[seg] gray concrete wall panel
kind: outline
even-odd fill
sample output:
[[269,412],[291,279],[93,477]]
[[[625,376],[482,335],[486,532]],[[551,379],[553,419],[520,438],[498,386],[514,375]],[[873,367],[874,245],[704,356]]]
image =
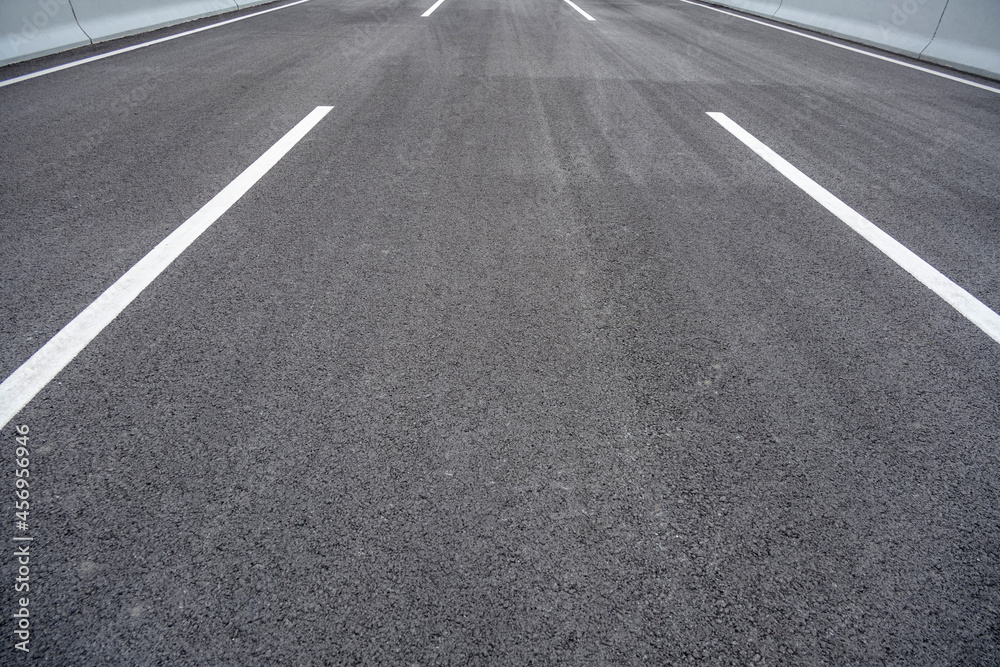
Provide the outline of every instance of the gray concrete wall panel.
[[781,4],[781,0],[711,0],[712,4],[716,4],[751,13],[767,16],[773,16]]
[[0,66],[41,56],[90,43],[90,39],[77,24],[68,0],[0,0]]
[[929,45],[948,0],[841,0],[837,3],[826,0],[785,0],[773,17],[785,22],[803,26],[829,34],[876,46],[916,57]]
[[234,0],[71,0],[81,28],[96,42],[141,32],[238,9]]
[[1000,0],[950,0],[934,39],[920,56],[925,59],[994,78],[1000,78]]

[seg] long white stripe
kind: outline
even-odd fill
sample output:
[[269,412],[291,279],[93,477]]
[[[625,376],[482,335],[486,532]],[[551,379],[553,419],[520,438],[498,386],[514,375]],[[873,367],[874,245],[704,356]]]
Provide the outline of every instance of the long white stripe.
[[429,17],[438,7],[440,5],[445,1],[443,0],[437,0],[425,13],[420,16],[425,17]]
[[1000,316],[965,290],[946,277],[940,272],[803,173],[722,113],[708,112],[711,117],[783,175],[922,283],[934,292],[1000,344]]
[[0,385],[0,429],[4,426],[158,276],[192,243],[236,202],[321,120],[334,108],[322,105],[316,108],[219,193],[160,243],[52,338]]
[[2,81],[0,81],[0,87],[4,87],[45,75],[107,58],[193,34],[241,21],[272,12],[281,10],[310,1],[311,0],[298,0],[285,5],[226,20],[221,22],[150,41],[82,59],[54,67]]
[[679,0],[682,2],[718,12],[754,23],[792,34],[874,58],[893,63],[916,70],[992,92],[1000,94],[1000,89],[907,62],[843,44],[791,29],[756,19],[691,0]]
[[568,4],[574,9],[581,14],[588,20],[592,21],[596,20],[594,18],[584,11],[573,2],[570,0],[563,0]]

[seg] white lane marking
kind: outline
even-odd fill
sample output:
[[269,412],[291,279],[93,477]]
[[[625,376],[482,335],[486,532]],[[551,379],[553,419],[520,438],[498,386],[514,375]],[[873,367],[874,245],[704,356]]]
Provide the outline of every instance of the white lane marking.
[[165,37],[86,58],[43,70],[5,80],[0,82],[0,87],[4,87],[45,75],[107,58],[193,34],[241,21],[272,12],[281,10],[310,1],[311,0],[298,0],[285,5],[249,14]]
[[595,19],[570,0],[563,0],[568,4],[574,9],[585,17],[588,21],[594,21]]
[[754,23],[830,45],[850,51],[907,67],[916,70],[999,94],[1000,89],[931,69],[886,56],[825,39],[809,34],[745,16],[729,11],[690,0],[679,0],[682,2],[732,16]]
[[722,113],[708,112],[711,117],[783,175],[935,293],[1000,344],[1000,316],[965,290],[950,280],[940,272],[803,173]]
[[422,17],[429,17],[445,0],[437,0],[425,13],[420,16]]
[[0,429],[4,426],[159,275],[208,228],[217,220],[255,184],[318,123],[334,108],[329,106],[321,106],[316,108],[212,199],[160,243],[44,345],[0,385]]

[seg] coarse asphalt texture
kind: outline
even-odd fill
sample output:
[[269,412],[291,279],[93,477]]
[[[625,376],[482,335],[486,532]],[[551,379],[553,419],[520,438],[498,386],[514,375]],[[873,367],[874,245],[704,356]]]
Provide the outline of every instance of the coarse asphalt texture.
[[[580,0],[590,22],[562,0],[447,0],[425,19],[430,0],[313,0],[295,7],[0,88],[0,369],[5,377],[318,105],[335,109],[163,273],[1,431],[3,459],[0,663],[66,665],[982,665],[1000,661],[1000,346],[787,180],[705,114],[721,111],[991,308],[1000,310],[1000,95],[674,0]],[[30,426],[31,653],[14,650],[15,425]],[[144,35],[0,69],[1,80],[152,38]],[[209,19],[152,33],[156,37],[219,21]]]

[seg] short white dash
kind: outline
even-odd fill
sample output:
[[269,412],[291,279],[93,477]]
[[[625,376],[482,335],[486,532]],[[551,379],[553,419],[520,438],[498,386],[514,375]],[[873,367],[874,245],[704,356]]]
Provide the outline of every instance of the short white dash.
[[595,19],[570,0],[563,0],[568,4],[574,9],[582,15],[589,21],[594,21]]
[[445,0],[437,0],[425,13],[420,16],[424,17],[429,17]]
[[333,109],[329,105],[316,108],[212,199],[160,243],[55,335],[0,385],[0,429],[4,426],[186,249],[271,169],[317,124]]
[[1000,316],[965,290],[853,209],[792,165],[724,114],[715,112],[707,112],[711,117],[783,175],[940,297],[997,342],[1000,343]]

